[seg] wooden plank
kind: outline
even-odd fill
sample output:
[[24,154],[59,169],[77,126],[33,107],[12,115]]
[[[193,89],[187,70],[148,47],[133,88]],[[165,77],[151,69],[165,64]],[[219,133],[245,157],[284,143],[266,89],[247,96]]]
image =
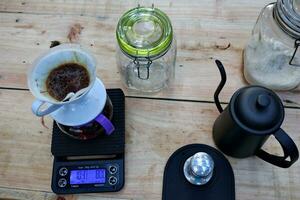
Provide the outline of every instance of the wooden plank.
[[[126,98],[126,181],[124,189],[117,193],[99,194],[95,196],[111,198],[152,199],[161,199],[162,183],[162,177],[165,164],[168,158],[175,150],[184,145],[194,143],[202,143],[213,145],[211,130],[214,121],[218,115],[218,111],[212,103],[203,103]],[[51,130],[45,128],[40,124],[40,120],[29,111],[33,98],[29,92],[25,91],[0,90],[0,187],[26,189],[50,192],[50,182],[52,167],[52,158],[50,151]],[[237,200],[254,200],[258,199],[271,200],[291,200],[300,199],[300,161],[288,169],[277,168],[254,157],[247,159],[237,159],[229,158],[235,172]],[[298,134],[300,113],[300,109],[286,109],[286,117],[283,127],[296,142],[299,147],[300,141],[300,135]],[[268,151],[280,153],[280,146],[272,139],[265,147]],[[51,127],[51,120],[47,117],[46,124]]]
[[105,198],[89,195],[84,194],[80,195],[56,195],[52,193],[48,192],[38,191],[27,190],[17,189],[4,188],[0,187],[0,200],[29,200],[27,199],[34,200],[128,200],[130,199],[110,198]]
[[15,12],[43,14],[53,14],[76,15],[101,16],[111,15],[118,16],[123,12],[138,5],[138,3],[142,6],[151,6],[152,4],[168,13],[171,16],[189,18],[215,18],[217,17],[222,18],[227,17],[236,20],[251,20],[252,17],[256,18],[258,13],[255,13],[269,3],[275,2],[271,0],[258,0],[250,2],[245,0],[229,0],[225,1],[205,0],[200,1],[196,0],[189,0],[188,3],[184,0],[178,0],[174,1],[170,0],[162,0],[158,1],[150,0],[146,0],[124,1],[120,0],[108,1],[94,0],[86,1],[70,0],[66,1],[58,0],[46,0],[42,1],[38,0],[2,0],[0,3],[0,11],[5,12]]
[[[67,37],[70,26],[79,22],[84,28],[80,37],[79,42],[96,56],[98,63],[98,74],[103,80],[107,87],[120,87],[124,89],[126,94],[132,96],[146,96],[177,99],[185,99],[203,101],[212,101],[213,93],[220,78],[213,60],[217,58],[222,60],[226,66],[229,80],[222,94],[222,100],[228,102],[233,92],[245,84],[242,73],[242,51],[250,35],[252,28],[261,9],[268,1],[257,1],[253,2],[236,0],[228,1],[207,1],[192,1],[188,5],[182,1],[175,2],[159,1],[158,5],[170,15],[177,35],[178,55],[176,70],[176,77],[174,83],[169,89],[153,95],[146,95],[125,90],[121,84],[119,71],[116,66],[115,55],[115,27],[119,17],[128,7],[133,7],[131,3],[125,5],[124,1],[117,1],[107,2],[101,1],[93,2],[85,1],[85,4],[72,2],[48,1],[41,3],[37,1],[26,1],[24,6],[22,2],[10,1],[2,1],[0,8],[5,11],[16,12],[23,8],[26,12],[34,14],[1,13],[0,25],[0,65],[0,87],[27,88],[26,81],[26,73],[35,58],[48,49],[51,41],[56,40],[67,42]],[[290,106],[300,106],[300,95],[299,88],[291,92],[279,92],[282,99]],[[83,17],[78,13],[82,7]],[[45,15],[37,12],[50,13]]]

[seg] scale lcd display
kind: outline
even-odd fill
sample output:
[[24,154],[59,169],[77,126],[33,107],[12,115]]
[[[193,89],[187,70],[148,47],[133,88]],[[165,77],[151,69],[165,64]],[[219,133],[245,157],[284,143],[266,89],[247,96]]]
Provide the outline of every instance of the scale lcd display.
[[106,177],[106,173],[105,169],[94,169],[92,170],[71,170],[70,179],[70,183],[71,185],[76,184],[98,184],[105,183]]

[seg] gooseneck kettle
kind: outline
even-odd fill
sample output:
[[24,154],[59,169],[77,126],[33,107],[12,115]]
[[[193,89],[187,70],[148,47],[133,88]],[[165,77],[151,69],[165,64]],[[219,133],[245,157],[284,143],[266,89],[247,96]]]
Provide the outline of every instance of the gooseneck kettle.
[[[219,100],[219,95],[226,82],[226,73],[224,67],[220,61],[216,59],[216,63],[221,75],[221,80],[214,94],[214,101],[220,113],[213,126],[213,139],[218,148],[226,154],[233,157],[239,158],[243,158],[256,155],[263,160],[279,167],[285,168],[289,167],[298,160],[299,153],[296,145],[286,132],[280,128],[281,125],[284,119],[284,107],[280,99],[273,91],[261,86],[246,86],[236,91],[233,95],[227,107],[223,110]],[[273,134],[283,149],[284,155],[282,156],[273,155],[261,149],[264,144],[271,135]]]

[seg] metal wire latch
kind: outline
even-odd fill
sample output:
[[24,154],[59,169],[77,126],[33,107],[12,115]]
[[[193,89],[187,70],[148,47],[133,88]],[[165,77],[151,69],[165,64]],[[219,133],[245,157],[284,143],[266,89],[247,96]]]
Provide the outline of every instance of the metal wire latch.
[[290,61],[289,62],[290,65],[300,67],[300,65],[298,64],[294,64],[292,63],[294,59],[297,52],[298,48],[300,45],[300,39],[296,39],[294,45],[295,50]]
[[[145,58],[147,59],[146,70],[147,68],[147,73],[146,77],[142,77],[140,71],[141,66],[140,61],[139,62],[136,57],[133,62],[137,67],[138,73],[138,78],[139,78],[143,80],[147,80],[149,79],[149,75],[150,67],[152,63],[152,61],[149,57]],[[142,64],[144,68],[144,66],[146,64]]]

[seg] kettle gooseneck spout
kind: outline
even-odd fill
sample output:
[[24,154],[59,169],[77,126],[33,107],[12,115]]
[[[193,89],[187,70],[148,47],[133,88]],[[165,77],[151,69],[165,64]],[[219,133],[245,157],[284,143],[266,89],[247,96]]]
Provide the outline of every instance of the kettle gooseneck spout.
[[220,113],[223,112],[223,109],[220,103],[219,99],[219,95],[225,84],[227,79],[225,69],[223,65],[220,60],[215,60],[215,62],[219,70],[221,76],[221,80],[214,94],[214,99],[216,106]]

